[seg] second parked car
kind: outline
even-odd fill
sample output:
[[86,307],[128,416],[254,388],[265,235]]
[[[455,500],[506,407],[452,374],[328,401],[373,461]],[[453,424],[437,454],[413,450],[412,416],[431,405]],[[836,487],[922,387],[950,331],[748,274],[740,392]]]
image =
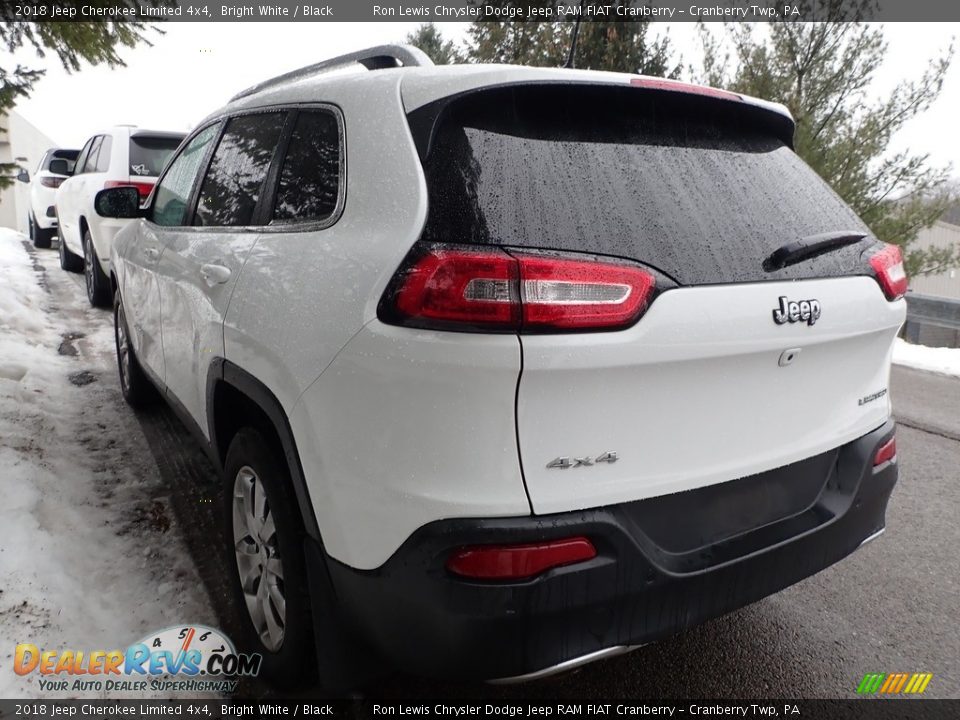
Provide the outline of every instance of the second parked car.
[[72,172],[80,150],[70,149],[50,149],[44,154],[32,179],[26,169],[20,171],[18,178],[21,182],[29,183],[30,204],[27,218],[30,238],[36,248],[50,248],[52,238],[57,234],[57,224],[54,205],[56,190]]
[[108,280],[110,249],[114,235],[128,221],[101,217],[93,211],[94,197],[98,191],[112,187],[135,186],[142,200],[149,195],[159,174],[184,137],[182,133],[138,129],[134,126],[117,126],[91,137],[81,150],[72,176],[63,182],[56,194],[56,212],[60,230],[60,264],[63,269],[73,271],[84,270],[89,301],[93,306],[108,306],[112,299]]

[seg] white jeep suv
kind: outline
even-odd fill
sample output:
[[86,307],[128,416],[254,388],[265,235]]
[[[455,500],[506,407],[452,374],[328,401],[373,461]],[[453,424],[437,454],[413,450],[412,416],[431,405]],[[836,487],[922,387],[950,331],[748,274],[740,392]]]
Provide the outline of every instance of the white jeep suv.
[[94,212],[93,203],[96,193],[105,188],[127,186],[137,189],[141,198],[146,198],[167,161],[184,137],[184,133],[177,133],[139,129],[134,126],[117,126],[91,137],[81,150],[71,177],[63,181],[57,191],[55,204],[60,236],[59,250],[61,268],[72,271],[84,270],[88,299],[92,306],[108,306],[112,300],[108,279],[110,254],[113,237],[128,221],[101,217]]
[[[96,201],[100,213],[139,218],[116,236],[111,271],[121,385],[131,404],[158,390],[194,430],[224,474],[225,557],[249,616],[247,641],[274,677],[303,680],[304,658],[316,656],[321,681],[332,688],[355,684],[374,667],[396,667],[433,676],[493,679],[536,677],[655,640],[769,595],[836,562],[883,531],[886,504],[898,475],[888,387],[892,343],[905,317],[905,277],[898,247],[883,244],[791,149],[794,122],[783,107],[722,91],[636,75],[492,65],[434,67],[418,50],[380,47],[306,68],[249,89],[199,124],[167,168],[144,210],[130,189],[103,190]],[[326,72],[359,62],[368,72]]]

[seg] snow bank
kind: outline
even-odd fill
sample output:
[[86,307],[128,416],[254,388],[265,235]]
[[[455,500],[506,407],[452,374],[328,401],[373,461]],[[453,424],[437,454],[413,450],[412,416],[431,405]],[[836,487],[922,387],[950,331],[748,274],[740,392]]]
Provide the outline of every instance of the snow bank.
[[960,377],[960,348],[934,348],[908,343],[902,339],[896,338],[893,353],[893,363],[913,368],[946,375]]
[[[63,274],[54,251],[27,252],[22,234],[0,228],[0,474],[3,492],[0,510],[0,697],[50,696],[40,690],[38,673],[20,677],[11,670],[16,643],[31,642],[42,649],[94,651],[126,647],[151,631],[186,623],[218,624],[171,513],[169,524],[144,522],[147,511],[165,513],[167,493],[139,425],[120,397],[112,353],[112,325],[109,312],[89,308],[83,293],[82,276]],[[94,379],[80,388],[68,379],[81,370]],[[61,343],[75,341],[80,350],[65,354],[58,352]],[[54,696],[90,696],[69,691]],[[33,256],[49,268],[34,266]]]

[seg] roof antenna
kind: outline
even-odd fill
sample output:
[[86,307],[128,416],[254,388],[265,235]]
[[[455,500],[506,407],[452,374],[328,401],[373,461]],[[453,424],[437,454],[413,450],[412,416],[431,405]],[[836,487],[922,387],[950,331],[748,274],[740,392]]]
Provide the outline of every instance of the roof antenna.
[[579,11],[577,15],[572,33],[571,42],[567,59],[563,67],[569,69],[574,69],[575,65],[575,56],[581,19],[583,12],[584,0],[581,0],[579,7]]

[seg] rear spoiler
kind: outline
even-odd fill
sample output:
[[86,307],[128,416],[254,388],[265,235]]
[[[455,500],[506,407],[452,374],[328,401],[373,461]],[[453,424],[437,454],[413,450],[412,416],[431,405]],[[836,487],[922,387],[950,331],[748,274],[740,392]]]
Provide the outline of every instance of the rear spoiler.
[[765,132],[775,137],[792,149],[795,123],[788,109],[782,105],[728,91],[665,79],[642,76],[628,76],[628,83],[605,83],[544,79],[511,81],[500,83],[480,85],[442,97],[408,112],[408,123],[421,160],[426,160],[439,122],[452,105],[463,99],[485,92],[551,86],[568,86],[572,92],[578,89],[605,87],[614,91],[632,87],[642,92],[665,93],[676,99],[709,105],[719,103],[731,109],[736,108],[753,126],[761,126]]

